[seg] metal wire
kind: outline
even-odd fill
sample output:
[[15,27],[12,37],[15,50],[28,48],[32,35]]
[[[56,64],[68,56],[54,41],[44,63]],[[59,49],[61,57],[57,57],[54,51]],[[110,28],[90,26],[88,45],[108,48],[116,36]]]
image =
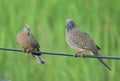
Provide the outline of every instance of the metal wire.
[[[68,53],[54,52],[44,52],[40,51],[42,52],[38,51],[30,51],[30,52],[35,54],[36,55],[43,54],[50,55],[54,55],[65,56],[69,56],[73,57],[73,54]],[[87,55],[82,56],[85,58],[96,58],[109,59],[120,60],[120,56],[97,56]],[[0,47],[0,50],[11,51],[22,52],[22,50],[21,49],[11,48],[6,48]],[[82,54],[78,54],[77,56],[76,54],[76,57],[80,57],[81,55]]]

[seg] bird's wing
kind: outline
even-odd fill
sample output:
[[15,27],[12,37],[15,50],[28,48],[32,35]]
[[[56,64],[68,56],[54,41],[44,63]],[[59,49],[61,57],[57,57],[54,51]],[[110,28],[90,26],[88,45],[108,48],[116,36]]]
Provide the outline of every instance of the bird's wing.
[[40,46],[38,42],[33,35],[29,33],[28,36],[29,34],[29,41],[28,41],[31,46],[35,48],[40,48]]
[[95,44],[91,37],[88,35],[90,34],[88,34],[85,32],[84,32],[87,40],[89,43],[93,44],[98,48],[96,49],[101,50],[101,48]]
[[86,33],[77,29],[74,30],[77,32],[72,32],[73,35],[71,35],[72,39],[71,37],[72,40],[70,41],[73,41],[77,46],[78,47],[84,49],[91,50],[91,48],[95,47],[95,46],[94,42],[90,36]]

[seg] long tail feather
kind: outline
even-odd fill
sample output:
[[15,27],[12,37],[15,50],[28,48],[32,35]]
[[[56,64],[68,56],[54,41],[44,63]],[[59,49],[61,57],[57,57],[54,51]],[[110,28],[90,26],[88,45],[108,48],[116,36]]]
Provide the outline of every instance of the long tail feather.
[[102,60],[104,59],[98,59],[107,69],[111,70],[111,68]]

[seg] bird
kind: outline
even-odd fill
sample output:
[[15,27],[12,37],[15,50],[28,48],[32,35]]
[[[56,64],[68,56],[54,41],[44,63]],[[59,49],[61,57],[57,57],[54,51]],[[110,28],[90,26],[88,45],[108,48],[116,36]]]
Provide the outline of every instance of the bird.
[[[69,18],[67,18],[66,21],[66,26],[65,24],[66,28],[65,36],[67,44],[72,48],[78,51],[78,52],[73,55],[75,58],[77,54],[81,53],[81,57],[83,57],[83,56],[86,52],[90,52],[95,56],[100,56],[98,52],[98,50],[101,50],[99,46],[96,45],[94,41],[89,35],[89,34],[79,29],[75,22]],[[98,59],[108,70],[112,70],[111,69],[103,60],[104,59],[98,58]]]
[[[40,51],[40,46],[38,42],[35,38],[30,32],[30,26],[27,24],[26,24],[23,29],[19,32],[18,33],[16,36],[16,39],[18,43],[22,48],[22,51],[26,53],[28,53],[33,50]],[[40,63],[44,64],[45,62],[41,54],[37,55],[34,54],[36,53],[32,53],[32,55],[36,60],[39,64]]]

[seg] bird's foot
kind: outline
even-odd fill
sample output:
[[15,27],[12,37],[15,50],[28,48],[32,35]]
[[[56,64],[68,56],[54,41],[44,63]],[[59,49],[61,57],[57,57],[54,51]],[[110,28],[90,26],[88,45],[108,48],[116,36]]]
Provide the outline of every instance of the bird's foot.
[[75,52],[77,53],[73,54],[73,57],[77,58],[75,57],[77,57],[79,53],[82,53],[80,52]]
[[28,49],[27,48],[26,53],[30,53],[32,51]]
[[73,54],[73,57],[76,58],[77,56],[77,54]]
[[22,49],[22,52],[26,53],[26,49]]
[[73,57],[78,57],[79,53],[81,58],[84,58],[85,54],[82,53],[81,55],[80,53],[82,52],[78,52],[74,54]]
[[85,54],[80,54],[80,57],[83,58],[84,58]]
[[22,49],[22,52],[26,53],[30,53],[31,50],[27,49]]

